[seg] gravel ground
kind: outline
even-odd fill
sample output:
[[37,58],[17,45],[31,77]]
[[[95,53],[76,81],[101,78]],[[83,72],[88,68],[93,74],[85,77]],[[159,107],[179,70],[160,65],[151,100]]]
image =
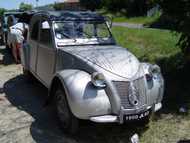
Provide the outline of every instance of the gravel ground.
[[127,143],[130,136],[137,132],[139,135],[146,129],[142,128],[140,129],[134,128],[128,125],[99,124],[95,124],[90,122],[81,122],[80,130],[78,134],[74,136],[64,134],[60,128],[57,119],[54,114],[50,107],[44,107],[44,103],[47,96],[47,89],[42,85],[36,81],[35,82],[30,80],[22,74],[22,66],[14,64],[11,56],[4,46],[0,46],[0,143]]

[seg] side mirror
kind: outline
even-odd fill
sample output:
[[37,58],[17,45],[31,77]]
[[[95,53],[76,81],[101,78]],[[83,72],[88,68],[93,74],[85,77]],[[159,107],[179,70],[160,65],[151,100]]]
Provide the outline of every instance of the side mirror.
[[42,23],[42,29],[50,29],[50,25],[49,25],[48,21],[46,21]]
[[110,29],[111,27],[112,29],[113,21],[113,17],[109,16],[107,16],[106,19],[107,23]]

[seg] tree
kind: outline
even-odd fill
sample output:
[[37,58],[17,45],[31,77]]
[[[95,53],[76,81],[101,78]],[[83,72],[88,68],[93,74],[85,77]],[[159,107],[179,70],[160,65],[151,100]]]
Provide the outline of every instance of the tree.
[[146,15],[148,9],[152,8],[153,6],[154,8],[155,2],[157,0],[101,0],[101,2],[104,8],[112,12],[119,12],[128,16],[139,16]]
[[63,5],[59,3],[57,3],[55,2],[53,6],[54,9],[57,10],[62,10],[63,9]]
[[23,3],[20,3],[19,9],[24,11],[28,10],[32,10],[32,5],[31,4],[27,4],[22,2]]
[[182,34],[181,35],[178,45],[181,47],[182,51],[189,62],[190,60],[190,25],[190,1],[188,0],[161,0],[160,4],[163,10],[163,13],[167,15],[173,19],[175,23],[176,24],[172,26],[172,29]]
[[80,4],[87,9],[94,11],[96,9],[100,8],[101,4],[101,0],[80,0]]
[[6,9],[2,8],[0,8],[0,15],[1,17],[4,13],[5,11],[6,13]]

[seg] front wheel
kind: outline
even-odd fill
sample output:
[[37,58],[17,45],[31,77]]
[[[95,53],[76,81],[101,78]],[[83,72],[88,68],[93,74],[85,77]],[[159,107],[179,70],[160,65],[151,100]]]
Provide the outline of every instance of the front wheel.
[[75,134],[78,130],[78,120],[72,113],[69,107],[66,97],[65,93],[62,88],[58,88],[55,93],[55,97],[56,111],[57,115],[61,125],[60,125],[64,131],[64,132],[72,134]]

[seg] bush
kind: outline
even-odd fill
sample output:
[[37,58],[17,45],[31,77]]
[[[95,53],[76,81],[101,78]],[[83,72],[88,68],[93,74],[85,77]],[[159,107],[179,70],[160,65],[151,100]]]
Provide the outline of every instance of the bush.
[[[150,9],[155,6],[156,2],[156,0],[102,0],[102,3],[103,7],[104,7],[110,11],[115,12],[120,12],[128,16],[141,16],[146,15],[148,9]],[[122,12],[124,11],[125,13]]]
[[182,51],[187,59],[188,60],[190,61],[190,27],[189,29],[190,23],[190,1],[188,0],[161,0],[160,3],[161,6],[163,10],[163,13],[170,16],[175,22],[175,25],[172,26],[172,29],[182,34],[181,35],[178,45],[181,47]]
[[101,0],[80,0],[81,5],[84,7],[93,11],[96,9],[100,8],[101,6]]
[[1,17],[4,13],[5,11],[6,13],[6,9],[2,8],[0,8],[0,15]]
[[32,10],[32,5],[30,4],[26,4],[22,2],[23,3],[20,3],[19,9],[24,11],[31,10]]

